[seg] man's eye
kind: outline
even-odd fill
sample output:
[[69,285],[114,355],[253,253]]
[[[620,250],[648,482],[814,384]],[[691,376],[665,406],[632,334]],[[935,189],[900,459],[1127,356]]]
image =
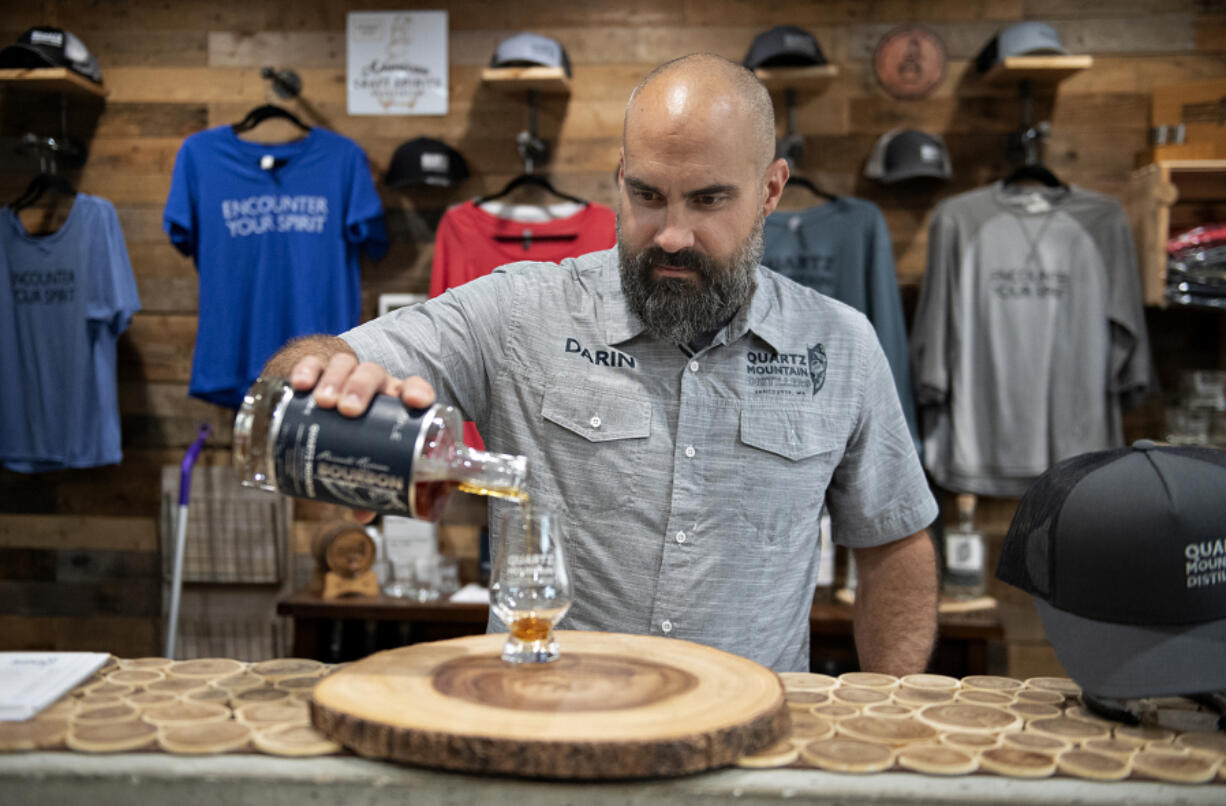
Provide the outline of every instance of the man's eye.
[[632,192],[636,198],[644,202],[650,202],[656,199],[656,195],[654,192],[645,190],[636,190]]
[[723,197],[718,195],[705,195],[697,197],[697,200],[700,206],[709,207],[717,205],[723,201]]

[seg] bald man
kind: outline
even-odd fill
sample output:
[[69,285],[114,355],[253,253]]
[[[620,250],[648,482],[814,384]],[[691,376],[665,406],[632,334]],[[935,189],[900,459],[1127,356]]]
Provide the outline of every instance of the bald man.
[[[789,173],[785,161],[773,159],[774,118],[770,95],[750,72],[721,57],[699,54],[668,62],[650,73],[633,92],[626,109],[619,169],[618,247],[553,264],[515,263],[420,305],[396,311],[337,337],[316,336],[291,343],[269,363],[265,374],[288,377],[298,390],[313,389],[317,404],[357,417],[377,392],[401,397],[406,406],[425,406],[438,397],[477,422],[489,449],[528,456],[532,501],[565,517],[575,600],[561,627],[659,635],[693,640],[745,656],[783,672],[809,669],[809,616],[819,563],[819,520],[824,505],[832,517],[836,541],[852,548],[859,568],[854,630],[861,669],[902,675],[924,669],[935,634],[936,574],[932,546],[924,529],[938,513],[912,445],[886,361],[871,326],[862,314],[761,267],[763,220],[776,206]],[[491,525],[509,503],[490,500]],[[490,545],[496,557],[501,538],[494,529]],[[490,630],[506,629],[491,615]]]

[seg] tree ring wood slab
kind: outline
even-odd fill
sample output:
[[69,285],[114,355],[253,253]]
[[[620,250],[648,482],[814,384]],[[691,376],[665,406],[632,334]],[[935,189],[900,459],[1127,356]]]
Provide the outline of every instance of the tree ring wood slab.
[[499,659],[505,634],[474,636],[388,650],[344,667],[316,685],[310,705],[313,725],[324,735],[362,755],[446,769],[566,779],[635,778],[687,774],[735,763],[740,758],[763,750],[789,735],[790,719],[780,677],[753,661],[683,640],[609,633],[558,631],[563,657],[552,664],[525,666],[505,664]]

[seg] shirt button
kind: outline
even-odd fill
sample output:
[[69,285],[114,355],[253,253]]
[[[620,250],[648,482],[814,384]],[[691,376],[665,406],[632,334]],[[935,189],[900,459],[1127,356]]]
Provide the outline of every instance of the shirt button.
[[599,428],[602,422],[600,416],[593,416],[590,420],[590,425],[594,428]]
[[691,445],[686,447],[684,453],[687,458],[692,458],[695,456],[696,452],[695,448]]
[[672,630],[672,625],[670,620],[664,620],[661,624],[661,628],[662,632],[666,633],[670,633]]
[[684,531],[680,531],[675,534],[675,539],[677,543],[685,543],[687,539],[687,535]]
[[695,361],[691,361],[689,364],[689,370],[692,372],[697,372],[699,369],[699,362]]

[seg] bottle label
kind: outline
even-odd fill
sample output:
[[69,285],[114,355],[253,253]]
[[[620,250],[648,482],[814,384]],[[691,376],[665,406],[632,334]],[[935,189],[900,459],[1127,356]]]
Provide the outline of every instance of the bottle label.
[[409,513],[409,490],[416,442],[426,412],[411,413],[398,398],[377,394],[366,414],[358,418],[345,417],[333,409],[318,408],[311,392],[295,392],[284,408],[273,442],[273,457],[278,488],[287,495],[387,513]]
[[983,541],[978,535],[953,535],[947,534],[945,539],[946,567],[950,581],[959,584],[975,584],[981,581],[985,562]]
[[816,584],[820,588],[833,588],[835,573],[835,548],[832,538],[832,525],[830,515],[824,511],[819,520],[820,544],[820,550]]

